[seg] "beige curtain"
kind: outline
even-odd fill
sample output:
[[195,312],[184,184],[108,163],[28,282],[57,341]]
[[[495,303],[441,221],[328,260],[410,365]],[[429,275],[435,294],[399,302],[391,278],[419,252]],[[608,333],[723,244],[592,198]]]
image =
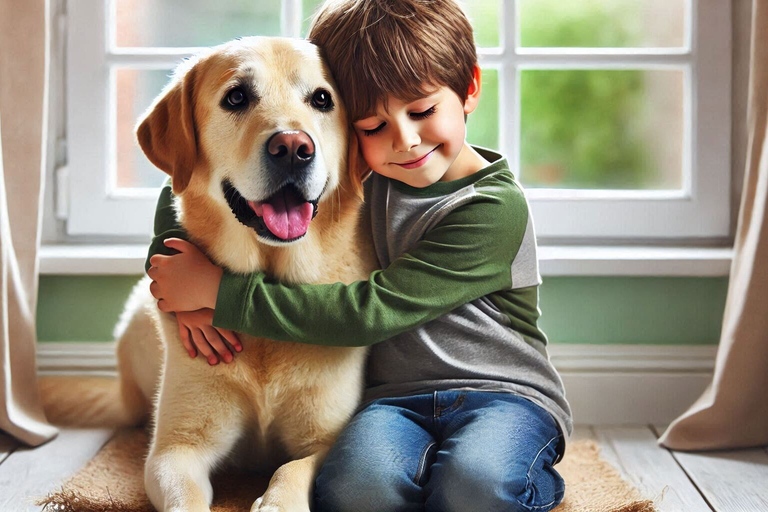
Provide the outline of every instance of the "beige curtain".
[[47,90],[48,9],[46,0],[0,0],[0,291],[0,429],[28,445],[39,445],[54,436],[57,431],[47,423],[39,401],[36,378],[36,340],[35,319],[38,279],[37,255],[40,237],[43,176],[45,165]]
[[705,450],[748,447],[768,445],[768,402],[765,397],[768,384],[768,135],[766,128],[768,117],[768,1],[753,0],[748,125],[749,134],[746,170],[727,299],[713,381],[697,402],[685,413],[671,424],[660,440],[661,445],[678,450]]

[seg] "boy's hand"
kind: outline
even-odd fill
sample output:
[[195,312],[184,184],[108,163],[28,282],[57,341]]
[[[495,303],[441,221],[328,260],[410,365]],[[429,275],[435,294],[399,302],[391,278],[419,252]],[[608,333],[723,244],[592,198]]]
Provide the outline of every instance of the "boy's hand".
[[234,352],[242,352],[242,345],[236,333],[229,330],[212,327],[213,309],[201,309],[196,311],[175,313],[180,335],[183,345],[192,359],[197,356],[198,352],[205,357],[209,365],[216,365],[222,360],[226,363],[232,362],[234,358]]
[[215,308],[219,286],[223,272],[221,268],[215,265],[194,245],[186,241],[176,238],[170,238],[164,242],[167,247],[177,250],[179,254],[169,255],[153,255],[150,259],[150,268],[146,273],[153,281],[150,286],[151,293],[158,301],[158,308],[164,312],[194,311],[205,308]]

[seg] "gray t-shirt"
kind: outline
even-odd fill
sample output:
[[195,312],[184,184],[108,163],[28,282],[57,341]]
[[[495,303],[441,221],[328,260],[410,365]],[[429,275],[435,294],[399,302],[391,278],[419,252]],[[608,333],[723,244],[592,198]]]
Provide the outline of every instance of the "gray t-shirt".
[[[536,254],[536,240],[532,221],[524,194],[509,169],[506,161],[497,154],[477,149],[492,165],[464,179],[417,189],[375,174],[370,178],[368,204],[370,209],[375,249],[382,268],[388,268],[397,258],[406,257],[433,229],[454,231],[440,241],[445,245],[452,237],[460,238],[468,231],[482,232],[500,247],[497,253],[507,281],[501,289],[472,300],[435,319],[372,346],[368,368],[368,387],[365,394],[366,401],[384,397],[403,396],[449,389],[468,389],[517,393],[540,405],[552,414],[567,437],[572,430],[571,413],[560,377],[550,362],[546,348],[547,339],[538,327],[538,287],[541,282]],[[509,212],[498,216],[489,223],[485,215],[466,215],[458,219],[451,212],[482,212],[484,204],[495,200],[494,206],[507,204]],[[473,280],[471,265],[462,262],[465,272],[455,277],[455,287],[462,287]],[[476,254],[478,279],[484,278],[488,264],[486,255]],[[489,250],[485,247],[471,248],[457,241],[454,251]],[[445,255],[436,262],[445,266]]]

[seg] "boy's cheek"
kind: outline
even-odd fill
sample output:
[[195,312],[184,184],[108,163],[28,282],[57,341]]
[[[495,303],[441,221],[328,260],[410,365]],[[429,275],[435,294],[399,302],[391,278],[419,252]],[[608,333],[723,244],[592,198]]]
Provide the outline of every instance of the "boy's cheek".
[[360,139],[369,138],[363,135],[359,136],[361,153],[366,163],[370,168],[374,169],[378,162],[377,153],[376,149],[373,144],[370,140],[366,141]]

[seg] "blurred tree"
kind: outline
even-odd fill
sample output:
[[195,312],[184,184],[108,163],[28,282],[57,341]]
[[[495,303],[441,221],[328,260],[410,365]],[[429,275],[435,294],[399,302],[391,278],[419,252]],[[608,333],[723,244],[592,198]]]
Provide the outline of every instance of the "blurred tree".
[[[642,188],[651,172],[649,153],[639,129],[642,123],[631,122],[643,115],[644,75],[640,70],[523,70],[521,74],[521,178],[526,185],[565,188]],[[520,42],[524,47],[627,47],[637,44],[638,35],[633,23],[632,3],[624,1],[614,2],[564,2],[557,0],[535,0],[520,3]],[[610,11],[624,9],[620,16]]]

